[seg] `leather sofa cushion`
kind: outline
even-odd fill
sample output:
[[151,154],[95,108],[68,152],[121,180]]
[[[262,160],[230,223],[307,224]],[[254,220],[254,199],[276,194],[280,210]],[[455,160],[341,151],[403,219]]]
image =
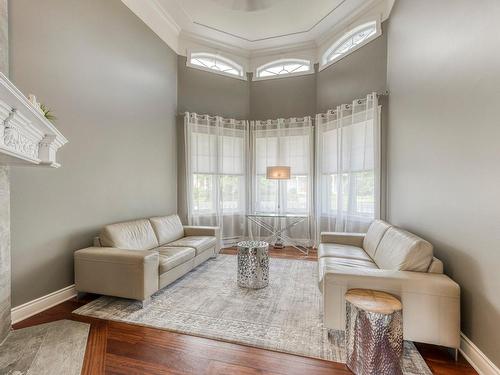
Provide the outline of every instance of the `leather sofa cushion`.
[[324,274],[326,269],[367,269],[365,268],[374,269],[378,269],[378,266],[371,260],[364,260],[343,258],[329,257],[323,257],[318,260],[318,270],[319,284],[321,289]]
[[363,248],[370,257],[373,258],[376,252],[376,250],[382,238],[386,232],[391,226],[391,225],[381,220],[374,220],[370,226],[365,236],[363,243]]
[[166,246],[171,247],[191,247],[196,249],[196,255],[198,255],[209,249],[214,247],[216,244],[216,237],[210,236],[187,236],[173,242],[168,243]]
[[184,229],[180,219],[178,215],[174,214],[174,215],[155,217],[150,218],[150,221],[158,240],[159,244],[163,245],[179,239],[184,236]]
[[429,266],[433,259],[433,247],[430,243],[411,233],[395,227],[392,227],[387,230],[379,244],[373,258],[379,268],[391,270],[408,271],[427,272]]
[[195,249],[190,247],[160,247],[156,249],[159,254],[159,273],[160,275],[186,262],[195,257],[196,253]]
[[100,236],[100,241],[103,247],[113,247],[126,250],[149,250],[159,246],[156,236],[149,220],[147,219],[140,219],[137,220],[106,225],[101,231]]
[[434,257],[433,256],[433,260],[431,262],[427,271],[429,273],[443,274],[444,272],[444,266],[441,260],[438,259]]
[[332,257],[352,259],[365,260],[372,262],[372,260],[366,252],[362,249],[358,247],[354,246],[338,244],[328,243],[321,243],[318,248],[318,258],[327,257]]

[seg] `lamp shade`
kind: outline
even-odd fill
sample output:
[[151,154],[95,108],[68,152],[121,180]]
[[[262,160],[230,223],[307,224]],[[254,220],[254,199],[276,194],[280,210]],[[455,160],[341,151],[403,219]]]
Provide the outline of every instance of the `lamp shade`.
[[291,168],[288,166],[269,166],[268,168],[267,166],[266,177],[267,179],[278,180],[286,180],[291,178]]

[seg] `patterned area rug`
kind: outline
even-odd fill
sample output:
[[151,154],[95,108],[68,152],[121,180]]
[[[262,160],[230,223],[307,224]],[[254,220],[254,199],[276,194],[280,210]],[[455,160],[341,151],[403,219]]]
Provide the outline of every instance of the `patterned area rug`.
[[[329,331],[323,327],[321,313],[321,294],[317,285],[317,263],[312,261],[290,260],[270,258],[270,282],[268,287],[258,290],[250,290],[237,287],[236,279],[237,257],[229,255],[220,255],[215,259],[207,261],[177,281],[153,295],[151,303],[142,310],[137,302],[111,297],[102,297],[74,311],[77,314],[169,330],[192,335],[236,343],[298,355],[345,363],[344,336],[342,331]],[[405,342],[403,365],[405,374],[412,375],[432,374],[412,342]]]

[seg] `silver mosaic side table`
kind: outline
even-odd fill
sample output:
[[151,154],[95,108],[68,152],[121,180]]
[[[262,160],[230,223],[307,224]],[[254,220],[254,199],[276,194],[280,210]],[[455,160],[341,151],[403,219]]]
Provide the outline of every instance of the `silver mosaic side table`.
[[258,289],[266,287],[269,282],[269,256],[268,252],[269,244],[263,241],[242,241],[237,244],[238,252],[238,272],[237,276],[238,284],[241,287],[253,289]]
[[397,298],[387,293],[363,289],[351,289],[346,294],[346,343],[347,365],[356,375],[402,375],[401,360],[402,362],[403,346],[402,305]]

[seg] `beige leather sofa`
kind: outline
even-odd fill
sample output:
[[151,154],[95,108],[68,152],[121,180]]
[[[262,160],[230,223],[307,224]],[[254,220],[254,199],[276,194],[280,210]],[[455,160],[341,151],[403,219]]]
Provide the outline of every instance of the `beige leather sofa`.
[[323,316],[325,326],[330,329],[344,330],[346,309],[345,304],[345,293],[350,288],[362,288],[386,291],[400,298],[403,305],[404,338],[408,340],[439,345],[459,349],[460,341],[460,287],[443,273],[443,263],[433,256],[433,248],[430,243],[408,232],[378,220],[373,222],[366,234],[334,233],[321,233],[321,243],[318,248],[319,285],[323,295]]
[[102,230],[99,236],[94,241],[94,246],[74,252],[75,270],[75,283],[77,292],[87,292],[139,300],[146,304],[152,294],[176,280],[206,260],[217,255],[220,249],[219,227],[205,227],[183,226],[177,214],[163,217],[156,217],[107,225]]

